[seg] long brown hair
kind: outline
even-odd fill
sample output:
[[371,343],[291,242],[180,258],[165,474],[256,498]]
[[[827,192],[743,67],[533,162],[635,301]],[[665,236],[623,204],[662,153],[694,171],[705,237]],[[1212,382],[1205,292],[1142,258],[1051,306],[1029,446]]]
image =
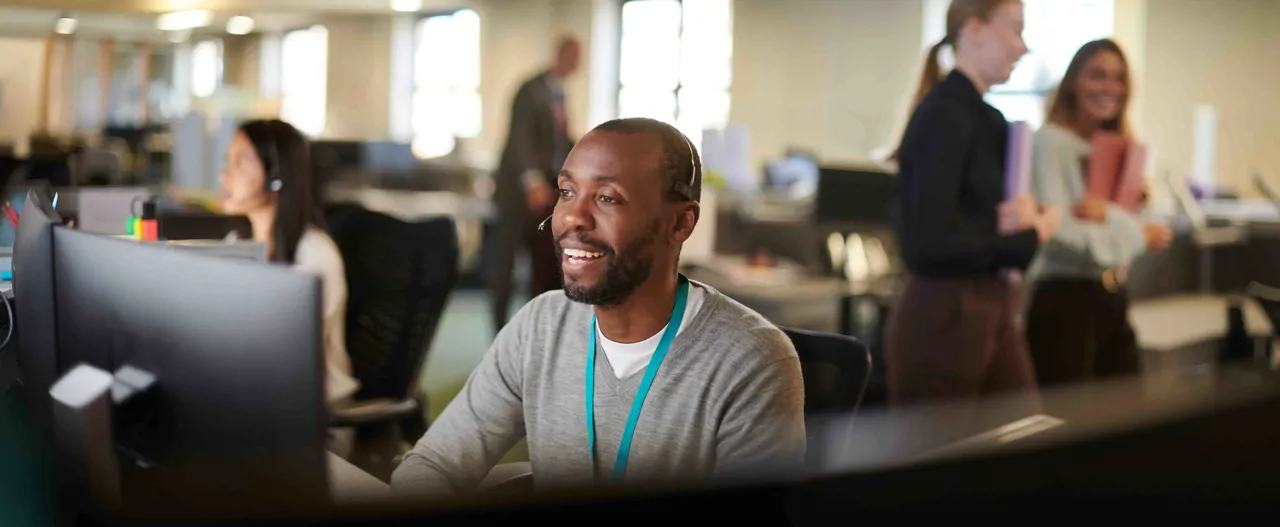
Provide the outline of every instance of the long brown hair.
[[[1006,3],[1019,0],[952,0],[946,13],[946,31],[943,39],[931,47],[928,51],[918,84],[908,115],[909,119],[926,95],[940,83],[943,75],[938,59],[942,46],[949,45],[954,46],[965,23],[971,18],[977,18],[986,22],[996,10]],[[892,154],[891,158],[896,161],[900,148]]]
[[1116,118],[1102,123],[1101,129],[1120,133],[1125,138],[1132,137],[1127,115],[1128,106],[1132,91],[1132,77],[1127,59],[1118,44],[1110,39],[1101,39],[1086,43],[1075,54],[1053,96],[1047,114],[1047,121],[1070,129],[1075,125],[1078,95],[1076,91],[1077,84],[1086,64],[1100,52],[1108,51],[1116,54],[1124,66],[1124,77],[1125,91],[1120,100],[1120,110]]

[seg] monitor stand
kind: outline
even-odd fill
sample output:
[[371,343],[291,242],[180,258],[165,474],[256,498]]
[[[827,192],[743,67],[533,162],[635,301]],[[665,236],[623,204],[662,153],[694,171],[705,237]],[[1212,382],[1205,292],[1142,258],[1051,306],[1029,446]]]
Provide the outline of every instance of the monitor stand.
[[111,514],[118,514],[124,511],[120,463],[116,452],[113,430],[113,408],[146,391],[154,384],[154,376],[144,371],[126,365],[113,374],[86,364],[80,364],[63,375],[50,389],[53,411],[54,439],[68,469],[73,491],[82,507]]

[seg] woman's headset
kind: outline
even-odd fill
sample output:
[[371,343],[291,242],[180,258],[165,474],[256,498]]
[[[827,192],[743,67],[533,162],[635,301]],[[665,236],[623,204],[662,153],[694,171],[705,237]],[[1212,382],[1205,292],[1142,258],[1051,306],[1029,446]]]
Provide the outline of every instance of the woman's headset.
[[280,162],[278,150],[275,138],[272,138],[269,151],[270,155],[269,165],[266,169],[266,177],[264,185],[265,190],[271,192],[279,192],[283,187],[283,181],[280,176]]

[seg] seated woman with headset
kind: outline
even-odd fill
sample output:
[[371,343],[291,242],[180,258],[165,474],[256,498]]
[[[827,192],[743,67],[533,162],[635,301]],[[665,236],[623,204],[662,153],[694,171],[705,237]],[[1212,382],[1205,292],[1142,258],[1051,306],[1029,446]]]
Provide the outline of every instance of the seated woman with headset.
[[356,391],[358,383],[351,375],[350,360],[345,347],[345,329],[347,289],[342,258],[335,243],[324,231],[322,213],[313,195],[308,142],[294,126],[279,120],[256,120],[241,124],[226,153],[225,166],[219,177],[222,190],[220,201],[224,213],[246,216],[250,222],[253,240],[265,244],[271,261],[292,265],[296,269],[313,273],[321,277],[323,286],[323,334],[327,400],[332,404],[343,401]]

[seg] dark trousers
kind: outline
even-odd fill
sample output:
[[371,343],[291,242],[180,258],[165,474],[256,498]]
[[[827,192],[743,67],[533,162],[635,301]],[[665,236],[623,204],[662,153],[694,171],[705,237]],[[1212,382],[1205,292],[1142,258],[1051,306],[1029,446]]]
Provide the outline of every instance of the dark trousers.
[[549,225],[543,230],[538,230],[538,226],[552,213],[552,207],[542,211],[537,211],[533,214],[503,214],[499,229],[499,239],[492,264],[492,272],[489,278],[492,307],[493,328],[496,334],[507,322],[513,286],[513,272],[515,259],[521,247],[527,248],[531,262],[530,298],[562,287],[562,279]]
[[1034,373],[1021,332],[1016,326],[1015,317],[1019,308],[1020,288],[993,276],[946,278],[929,278],[913,276],[908,278],[899,300],[891,315],[886,335],[885,360],[890,406],[902,406],[926,403],[971,402],[991,396],[1006,396],[1018,402],[1019,412],[1025,415],[1039,411],[1040,405]]
[[1129,301],[1123,289],[1113,292],[1106,290],[1100,281],[1057,279],[1048,279],[1036,284],[1031,297],[1026,320],[1026,336],[1039,383],[1043,387],[1139,373],[1140,368],[1136,337],[1127,317]]

